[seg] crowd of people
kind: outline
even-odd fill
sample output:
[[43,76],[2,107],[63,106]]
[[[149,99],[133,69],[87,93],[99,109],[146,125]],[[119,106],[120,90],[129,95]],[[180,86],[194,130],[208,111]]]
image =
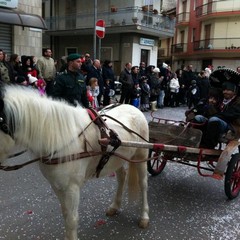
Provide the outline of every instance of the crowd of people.
[[52,57],[52,53],[51,49],[47,48],[43,50],[43,55],[37,59],[33,56],[20,56],[17,54],[12,54],[9,58],[4,51],[0,49],[0,82],[3,82],[7,84],[18,84],[26,87],[30,87],[38,89],[41,95],[47,95],[56,98],[63,99],[70,104],[75,106],[80,105],[84,107],[91,107],[98,109],[103,106],[109,105],[111,98],[114,94],[114,87],[115,75],[113,70],[111,61],[107,60],[101,65],[100,60],[96,59],[92,60],[89,53],[82,55],[75,53],[61,58],[61,66],[57,70],[56,62]]
[[[113,63],[108,59],[101,63],[99,59],[91,59],[89,52],[83,55],[76,53],[61,57],[61,65],[56,70],[56,63],[52,57],[52,53],[51,49],[47,48],[43,50],[43,55],[37,59],[33,56],[20,56],[17,54],[12,54],[8,60],[3,50],[0,50],[0,81],[7,83],[13,83],[38,88],[41,93],[64,99],[73,105],[80,104],[86,107],[88,104],[86,100],[80,100],[81,97],[76,95],[85,94],[90,106],[98,109],[109,104],[114,93],[114,84],[116,77],[113,67]],[[138,66],[133,66],[129,61],[119,75],[119,81],[122,85],[121,90],[120,103],[124,103],[131,104],[139,108],[143,111],[155,110],[168,106],[173,107],[177,107],[182,104],[187,104],[189,108],[196,105],[199,100],[208,94],[209,83],[206,71],[201,71],[198,76],[192,71],[192,64],[185,68],[179,69],[175,72],[172,71],[170,66],[164,63],[158,66],[148,65],[147,67],[145,62],[141,62]],[[73,92],[79,92],[76,88],[83,89],[78,94]]]
[[[155,111],[159,108],[170,107],[177,107],[184,104],[188,109],[186,112],[187,121],[202,123],[206,122],[205,127],[206,133],[201,143],[209,148],[214,148],[217,144],[219,133],[224,133],[230,130],[236,132],[232,124],[236,119],[240,118],[240,101],[238,95],[238,87],[229,81],[222,86],[222,91],[211,88],[209,77],[213,69],[209,66],[197,74],[193,69],[193,65],[189,65],[176,70],[175,72],[171,70],[171,66],[165,63],[156,66],[152,65],[146,66],[146,62],[142,62],[137,66],[132,66],[132,62],[127,62],[119,76],[119,81],[122,85],[121,90],[120,103],[131,104],[143,111]],[[37,59],[33,56],[18,56],[18,54],[12,54],[8,60],[4,51],[0,49],[0,82],[19,84],[23,86],[37,88],[41,95],[47,95],[57,99],[63,99],[70,104],[74,106],[80,105],[86,108],[92,107],[98,110],[111,103],[111,98],[114,94],[114,84],[116,80],[116,76],[113,68],[113,64],[110,60],[106,60],[102,63],[97,59],[91,59],[89,52],[83,55],[75,53],[69,55],[61,58],[61,66],[57,72],[56,63],[52,57],[52,50],[48,48],[43,50],[43,55]],[[235,73],[240,75],[240,66]]]
[[[61,66],[56,67],[56,62],[52,57],[52,53],[51,49],[47,48],[43,50],[43,55],[37,59],[33,56],[20,56],[17,54],[12,54],[8,59],[4,51],[0,49],[0,81],[7,83],[14,83],[39,89],[41,94],[45,94],[55,97],[64,99],[73,105],[80,104],[86,107],[88,104],[86,100],[80,100],[79,94],[85,94],[90,106],[98,109],[109,104],[114,93],[114,83],[116,79],[112,61],[106,60],[101,63],[99,59],[91,59],[89,52],[83,55],[76,53],[61,57]],[[179,69],[175,72],[172,71],[170,66],[164,63],[158,66],[148,65],[147,67],[145,62],[141,62],[138,66],[133,66],[129,61],[119,75],[119,81],[122,85],[121,90],[120,103],[124,103],[131,104],[139,108],[143,111],[156,110],[167,106],[176,107],[183,104],[187,104],[189,108],[196,105],[198,100],[208,94],[209,83],[206,71],[202,71],[198,76],[192,71],[192,64],[185,68]],[[74,93],[78,87],[79,89],[86,88],[80,93]],[[72,79],[72,85],[70,80],[68,79]]]

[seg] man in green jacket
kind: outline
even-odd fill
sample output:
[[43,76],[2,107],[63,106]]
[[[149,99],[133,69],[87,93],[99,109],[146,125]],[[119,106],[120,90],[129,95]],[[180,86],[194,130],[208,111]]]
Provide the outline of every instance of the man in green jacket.
[[89,106],[89,102],[87,96],[87,92],[85,80],[83,75],[81,74],[80,69],[82,64],[81,59],[81,55],[74,53],[75,54],[70,54],[67,58],[67,69],[59,75],[56,78],[53,89],[52,96],[54,98],[64,99],[65,100],[70,104],[74,106],[78,106],[79,105],[83,107],[88,108]]

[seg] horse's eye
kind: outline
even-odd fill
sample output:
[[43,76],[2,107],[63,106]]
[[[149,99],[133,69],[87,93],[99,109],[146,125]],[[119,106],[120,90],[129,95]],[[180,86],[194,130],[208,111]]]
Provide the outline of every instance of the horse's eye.
[[0,118],[0,122],[3,122],[3,118],[1,116]]

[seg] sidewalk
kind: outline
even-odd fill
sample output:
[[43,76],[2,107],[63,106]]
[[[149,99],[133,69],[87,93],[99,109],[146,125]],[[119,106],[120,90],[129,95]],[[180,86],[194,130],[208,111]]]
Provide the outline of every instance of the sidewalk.
[[[188,109],[187,106],[181,106],[179,107],[172,108],[170,107],[165,107],[162,109],[158,109],[157,111],[153,112],[152,113],[149,109],[149,112],[144,112],[144,114],[149,122],[152,118],[151,113],[156,117],[163,118],[171,120],[171,119],[174,120],[185,121],[185,111]],[[118,93],[117,95],[115,95],[113,100],[115,103],[115,100],[119,102],[120,96]]]

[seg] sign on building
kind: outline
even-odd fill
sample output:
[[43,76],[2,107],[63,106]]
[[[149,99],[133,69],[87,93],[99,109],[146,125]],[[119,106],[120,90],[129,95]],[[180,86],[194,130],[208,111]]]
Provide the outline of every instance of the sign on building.
[[141,45],[154,46],[155,45],[155,41],[152,39],[144,38],[140,38],[140,43]]
[[18,0],[0,0],[0,7],[13,8],[17,8],[18,6]]

